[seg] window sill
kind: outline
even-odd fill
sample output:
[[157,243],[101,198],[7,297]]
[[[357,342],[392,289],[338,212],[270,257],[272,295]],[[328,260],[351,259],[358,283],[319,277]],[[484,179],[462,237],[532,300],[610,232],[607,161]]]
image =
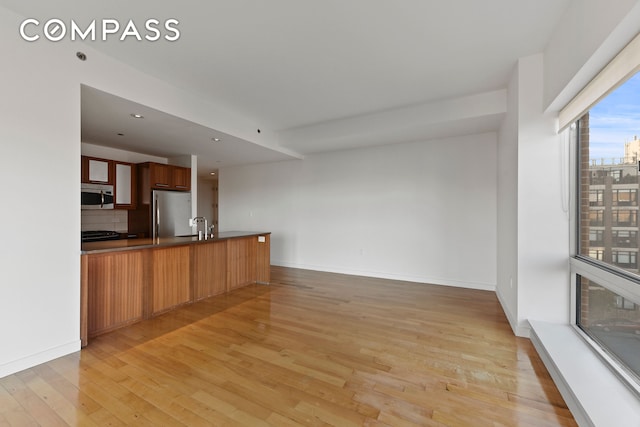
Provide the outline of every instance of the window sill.
[[640,400],[604,363],[598,356],[570,325],[531,321],[531,340],[566,402],[574,417],[580,426],[639,426],[638,415],[640,413]]

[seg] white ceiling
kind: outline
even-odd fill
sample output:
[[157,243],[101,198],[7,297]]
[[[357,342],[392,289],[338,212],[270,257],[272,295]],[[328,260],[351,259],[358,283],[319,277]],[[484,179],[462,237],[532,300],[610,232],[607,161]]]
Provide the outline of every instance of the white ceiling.
[[[191,0],[186,2],[147,0],[62,0],[0,0],[0,4],[25,16],[45,20],[52,17],[83,23],[102,18],[114,18],[122,22],[174,18],[179,20],[180,38],[177,42],[148,43],[112,41],[92,44],[95,49],[247,118],[273,133],[282,147],[303,154],[331,150],[401,142],[497,129],[505,108],[477,108],[473,115],[442,116],[437,120],[427,115],[450,102],[462,102],[476,95],[500,95],[518,58],[543,51],[570,0]],[[226,135],[221,146],[214,148],[200,139],[213,131],[162,113],[89,88],[83,88],[83,135],[95,142],[158,155],[199,154],[199,163],[208,167],[283,159],[286,155]],[[132,124],[129,114],[133,107],[146,108],[155,119]],[[111,115],[96,117],[97,103]],[[177,133],[184,142],[175,144]],[[124,132],[125,139],[112,136]]]
[[[194,154],[198,156],[198,170],[200,175],[206,175],[223,167],[228,166],[285,160],[292,158],[287,155],[221,132],[105,92],[83,85],[81,89],[81,141],[160,157],[171,158]],[[132,114],[142,115],[142,119],[133,118]]]

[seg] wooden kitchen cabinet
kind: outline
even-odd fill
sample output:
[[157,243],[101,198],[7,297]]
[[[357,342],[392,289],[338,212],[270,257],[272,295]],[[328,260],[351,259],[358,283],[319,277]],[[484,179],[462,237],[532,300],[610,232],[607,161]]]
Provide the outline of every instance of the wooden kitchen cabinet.
[[143,286],[144,280],[143,255],[142,251],[129,251],[89,256],[86,260],[86,278],[88,285],[86,290],[87,300],[87,334],[89,338],[126,325],[141,320],[143,316]]
[[260,284],[270,284],[270,234],[264,234],[266,235],[257,236],[257,245],[256,266],[257,270],[256,273],[256,282]]
[[135,165],[131,163],[98,158],[87,156],[81,156],[81,183],[93,183],[113,185],[115,198],[114,209],[134,209],[136,205],[136,172]]
[[170,165],[165,164],[151,163],[145,163],[145,165],[148,165],[149,183],[151,187],[157,189],[170,189],[172,186],[172,180],[171,169]]
[[82,346],[86,346],[90,338],[135,322],[146,319],[188,303],[222,294],[252,283],[270,284],[270,233],[261,234],[229,232],[217,234],[214,239],[205,241],[181,238],[166,238],[162,242],[151,239],[135,239],[133,245],[126,243],[120,245],[117,241],[84,243],[81,257],[80,330]]
[[233,290],[248,285],[257,281],[257,237],[253,236],[251,237],[235,239],[227,241],[227,291]]
[[151,288],[152,294],[150,311],[154,315],[191,301],[190,282],[190,246],[178,246],[169,248],[157,249],[153,249],[151,257],[152,273]]
[[131,163],[115,161],[114,163],[115,175],[115,203],[114,207],[117,209],[134,209],[136,206],[136,196],[137,192],[136,177],[136,166]]
[[197,300],[221,294],[226,292],[226,250],[227,242],[223,241],[211,241],[213,242],[193,245],[192,250],[192,270],[194,299]]
[[172,179],[173,177],[172,187],[177,190],[189,191],[191,187],[191,169],[186,167],[176,166],[172,166]]
[[191,169],[186,167],[150,162],[139,164],[142,183],[150,189],[164,189],[184,191],[189,191],[191,187]]
[[81,183],[114,184],[114,162],[110,160],[86,156],[81,156]]

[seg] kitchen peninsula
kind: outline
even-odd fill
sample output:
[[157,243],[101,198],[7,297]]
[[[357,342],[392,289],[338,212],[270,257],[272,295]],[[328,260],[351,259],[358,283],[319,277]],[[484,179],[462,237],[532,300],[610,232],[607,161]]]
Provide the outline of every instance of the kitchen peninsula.
[[270,233],[232,231],[219,233],[206,240],[201,240],[195,236],[148,239],[144,238],[82,243],[81,250],[81,338],[83,347],[87,345],[89,339],[99,335],[202,299],[225,293],[252,283],[268,284],[270,280]]

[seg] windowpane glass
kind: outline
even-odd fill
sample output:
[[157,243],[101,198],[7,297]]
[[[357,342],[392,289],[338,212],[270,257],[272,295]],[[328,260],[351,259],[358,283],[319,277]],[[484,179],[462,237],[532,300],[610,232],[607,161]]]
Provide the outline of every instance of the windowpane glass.
[[[577,205],[578,225],[577,254],[593,260],[593,266],[609,272],[615,279],[603,279],[608,275],[599,275],[597,283],[577,274],[577,324],[605,351],[618,361],[621,367],[632,375],[640,385],[640,273],[637,254],[640,250],[640,232],[638,195],[640,185],[640,72],[623,84],[593,107],[572,128],[572,138],[577,141],[578,150]],[[627,295],[617,294],[613,289],[617,289]]]
[[640,376],[640,319],[639,300],[634,301],[619,295],[609,290],[605,287],[591,280],[578,276],[580,301],[578,325],[604,348],[608,353],[628,367],[633,376]]
[[579,231],[580,235],[578,253],[606,263],[631,273],[638,273],[637,253],[640,248],[638,212],[638,202],[640,153],[640,74],[637,74],[593,107],[577,122],[579,153]]

